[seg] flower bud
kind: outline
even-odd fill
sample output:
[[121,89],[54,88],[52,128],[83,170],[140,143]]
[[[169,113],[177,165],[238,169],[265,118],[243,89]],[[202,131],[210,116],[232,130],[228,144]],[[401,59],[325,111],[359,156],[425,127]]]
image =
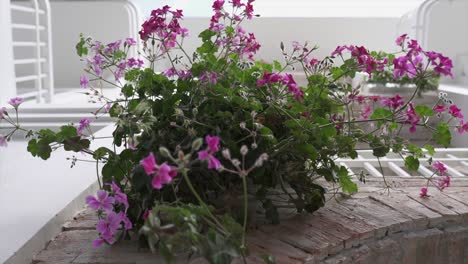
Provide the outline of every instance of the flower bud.
[[228,160],[232,159],[231,158],[231,154],[229,149],[224,149],[222,152],[223,157]]
[[248,152],[248,147],[245,145],[243,145],[240,150],[241,155],[245,156]]
[[240,128],[242,129],[246,129],[246,123],[245,122],[241,122],[240,124]]
[[159,150],[159,151],[161,155],[162,156],[168,158],[171,156],[169,151],[168,149],[164,147],[160,147]]
[[175,115],[178,116],[184,116],[184,115],[183,111],[179,108],[176,108],[175,111]]
[[237,159],[233,159],[232,162],[232,164],[236,167],[240,166],[241,162]]
[[192,143],[192,150],[197,151],[199,150],[203,143],[203,139],[202,138],[199,138],[195,139]]
[[252,143],[251,146],[251,148],[255,150],[256,148],[257,150],[258,145],[256,143]]
[[186,155],[182,152],[184,151],[179,151],[178,154],[178,158],[180,161],[184,160],[185,156]]

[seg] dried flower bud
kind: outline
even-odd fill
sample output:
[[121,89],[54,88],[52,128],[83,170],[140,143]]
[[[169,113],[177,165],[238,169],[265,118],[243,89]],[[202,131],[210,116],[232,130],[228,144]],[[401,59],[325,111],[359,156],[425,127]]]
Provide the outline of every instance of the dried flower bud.
[[231,158],[231,154],[229,149],[224,149],[222,152],[223,157],[228,160],[232,159]]
[[168,158],[170,157],[170,153],[168,149],[164,147],[160,147],[159,150],[160,154],[164,157]]
[[241,162],[237,159],[233,159],[232,162],[232,164],[236,167],[240,166]]
[[175,115],[178,116],[184,116],[184,114],[182,110],[178,108],[176,108],[175,111]]
[[203,139],[202,138],[199,138],[195,139],[192,143],[192,150],[197,151],[199,150],[203,143]]
[[178,159],[182,161],[183,159],[184,161],[185,155],[183,152],[184,151],[179,151],[178,154]]
[[257,150],[258,145],[256,143],[252,143],[251,146],[251,148],[255,150],[256,148]]
[[243,145],[240,150],[241,155],[245,156],[248,152],[248,147],[245,145]]
[[257,167],[259,167],[263,166],[264,162],[264,161],[268,160],[268,154],[264,153],[262,154],[261,154],[259,158],[256,161],[254,166]]

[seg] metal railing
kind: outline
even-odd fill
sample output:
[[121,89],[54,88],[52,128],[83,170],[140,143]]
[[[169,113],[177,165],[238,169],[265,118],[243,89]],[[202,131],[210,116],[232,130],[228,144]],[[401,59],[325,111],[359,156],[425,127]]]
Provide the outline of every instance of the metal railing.
[[[36,99],[37,103],[50,102],[54,93],[53,62],[52,51],[51,12],[49,0],[31,0],[29,1],[11,1],[10,6],[12,22],[11,25],[13,54],[13,63],[15,66],[20,65],[34,65],[31,69],[19,71],[15,70],[15,83],[16,95],[20,96],[26,99]],[[27,31],[33,32],[33,40],[27,41],[21,41],[17,40],[18,36]],[[34,88],[19,90],[19,83],[34,82]],[[28,22],[18,23],[14,22],[17,16],[26,17]],[[24,58],[23,54],[29,54],[35,54]]]
[[390,153],[388,156],[378,159],[372,155],[372,150],[362,150],[358,151],[358,158],[352,159],[343,158],[336,161],[340,166],[344,166],[352,177],[355,178],[363,172],[371,177],[376,177],[380,178],[384,176],[393,176],[407,178],[415,178],[423,176],[430,177],[434,174],[427,159],[432,158],[433,162],[439,161],[445,164],[448,174],[454,177],[464,177],[468,178],[468,148],[449,148],[445,149],[441,148],[436,150],[436,154],[432,156],[425,152],[426,157],[419,159],[420,163],[420,166],[417,172],[410,172],[405,167],[405,160],[399,155]]

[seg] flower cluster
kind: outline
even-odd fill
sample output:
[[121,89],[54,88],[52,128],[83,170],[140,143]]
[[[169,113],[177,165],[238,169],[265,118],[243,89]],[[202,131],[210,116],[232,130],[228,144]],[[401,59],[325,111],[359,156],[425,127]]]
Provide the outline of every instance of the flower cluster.
[[[253,4],[254,0],[249,0],[245,3],[242,3],[241,0],[235,0],[231,2],[232,8],[232,13],[225,11],[225,0],[218,0],[213,3],[214,16],[212,15],[209,29],[217,33],[216,45],[227,48],[227,52],[230,52],[239,55],[241,58],[246,57],[253,60],[253,57],[260,48],[261,47],[253,33],[247,33],[239,24],[244,18],[251,19],[253,16]],[[226,27],[228,27],[233,30],[225,31]]]
[[294,96],[295,100],[299,100],[299,101],[303,98],[304,94],[303,92],[298,86],[296,82],[291,74],[286,74],[270,73],[266,71],[265,71],[262,78],[257,81],[257,86],[266,86],[274,84],[279,84],[284,86],[287,87],[288,91]]
[[[406,54],[393,59],[394,71],[394,77],[397,79],[406,75],[411,78],[415,77],[419,72],[423,71],[427,64],[434,66],[434,72],[441,75],[453,77],[452,72],[453,64],[451,60],[440,53],[432,51],[424,51],[416,40],[410,39],[405,34],[396,39],[396,44],[402,47],[402,50],[406,52]],[[424,63],[424,56],[428,60]]]
[[182,10],[173,10],[167,5],[163,7],[152,11],[150,18],[143,23],[140,32],[139,30],[140,37],[143,41],[147,41],[149,39],[158,39],[161,43],[160,49],[163,51],[167,51],[167,50],[176,46],[177,41],[177,37],[184,37],[188,36],[188,30],[180,26],[179,20],[183,19],[183,14]]
[[111,193],[104,190],[99,190],[96,196],[86,196],[86,202],[91,209],[97,211],[100,219],[95,227],[99,234],[99,238],[93,241],[93,246],[97,248],[104,243],[111,244],[115,243],[116,239],[115,236],[119,229],[129,230],[132,229],[133,225],[126,214],[129,207],[127,196],[115,182],[110,183]]
[[388,62],[387,57],[381,60],[377,60],[374,56],[372,56],[366,48],[362,46],[348,45],[339,46],[332,52],[331,56],[338,56],[336,55],[342,56],[344,51],[348,51],[351,53],[351,57],[356,61],[358,65],[358,69],[371,75],[375,71],[382,71]]

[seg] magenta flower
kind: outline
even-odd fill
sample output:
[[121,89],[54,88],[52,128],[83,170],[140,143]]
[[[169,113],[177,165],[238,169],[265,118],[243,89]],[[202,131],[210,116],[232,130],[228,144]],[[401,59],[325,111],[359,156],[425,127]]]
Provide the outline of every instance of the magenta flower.
[[81,88],[88,88],[89,86],[89,82],[88,78],[84,75],[81,75],[80,80],[80,84]]
[[422,189],[421,187],[420,196],[424,198],[425,197],[429,197],[428,193],[428,189],[425,187],[423,187]]
[[127,196],[125,193],[123,193],[119,186],[114,182],[113,182],[109,185],[111,185],[111,188],[114,194],[115,201],[116,201],[124,205],[125,207],[125,211],[127,211],[129,207]]
[[433,110],[433,111],[437,113],[441,113],[447,110],[447,108],[443,105],[438,105],[440,104],[436,105]]
[[80,135],[82,135],[83,131],[89,127],[91,122],[92,122],[91,120],[87,118],[84,118],[80,120],[79,125],[77,130],[77,134]]
[[162,189],[163,185],[172,182],[173,178],[177,175],[177,170],[173,167],[170,166],[165,163],[164,163],[160,165],[153,178],[152,181],[153,188],[158,189]]
[[442,55],[441,53],[433,52],[427,52],[425,53],[429,60],[432,65],[435,66],[434,69],[435,72],[443,75],[453,77],[452,71],[453,67],[453,63],[451,59]]
[[463,121],[465,120],[460,119],[459,124],[457,127],[458,132],[459,134],[463,134],[464,132],[468,132],[468,122]]
[[19,105],[23,103],[24,101],[25,100],[19,97],[13,97],[15,98],[11,98],[8,103],[16,109],[20,106]]
[[405,43],[404,42],[407,38],[407,34],[404,34],[400,36],[396,39],[396,42],[395,40],[396,45],[401,46]]
[[136,40],[132,38],[126,38],[125,40],[125,44],[128,46],[132,46],[136,45]]
[[450,176],[446,175],[445,177],[440,177],[437,182],[436,184],[439,189],[439,190],[443,190],[448,187],[450,186],[451,179]]
[[402,57],[395,58],[393,59],[394,69],[394,78],[397,79],[398,79],[403,76],[408,72],[408,58],[405,56],[400,56]]
[[144,63],[144,61],[140,59],[133,58],[129,58],[128,61],[128,67],[132,68],[135,67],[139,68],[143,67]]
[[448,113],[452,115],[453,117],[462,119],[464,117],[462,113],[461,114],[461,109],[456,106],[458,105],[452,104],[449,108]]
[[409,103],[409,106],[405,113],[407,118],[405,122],[406,123],[411,125],[409,130],[411,134],[412,133],[416,132],[416,126],[419,122],[421,117],[419,116],[421,115],[416,114],[415,109],[412,103]]
[[208,145],[207,150],[209,153],[214,153],[219,151],[219,137],[215,136],[206,135],[205,140],[207,144]]
[[150,175],[157,171],[157,165],[155,159],[154,154],[151,152],[147,157],[140,161],[140,165],[143,166],[144,169],[147,175]]
[[201,160],[208,160],[208,168],[210,169],[214,169],[219,170],[221,167],[221,163],[213,154],[219,151],[219,137],[215,136],[207,135],[205,138],[205,140],[208,146],[207,146],[206,150],[199,151],[198,154],[198,158]]
[[370,115],[371,115],[372,110],[370,106],[365,106],[367,107],[364,107],[361,113],[361,120],[368,120]]
[[140,165],[144,168],[147,175],[155,174],[152,181],[153,188],[158,189],[162,189],[163,185],[172,182],[173,178],[177,177],[177,169],[164,163],[160,165],[157,164],[153,153],[150,153],[147,157],[140,161]]
[[96,210],[102,209],[106,211],[111,211],[113,210],[113,206],[115,201],[113,197],[109,196],[109,193],[103,190],[99,190],[97,193],[97,197],[91,196],[87,196],[86,198],[86,202],[91,209]]
[[436,161],[432,166],[435,170],[435,171],[441,175],[445,174],[447,171],[447,169],[444,164],[438,161]]
[[201,160],[208,160],[208,168],[210,169],[214,169],[219,170],[221,167],[221,162],[215,157],[207,151],[203,150],[203,151],[198,152],[198,158]]
[[[106,242],[112,245],[115,241],[113,236],[114,236],[120,226],[122,221],[122,216],[119,214],[114,213],[116,212],[109,212],[109,213],[106,218],[99,221],[96,226],[96,230],[98,231],[101,238],[102,239]],[[93,244],[97,245],[101,245],[100,241],[97,241]]]
[[7,141],[6,137],[0,134],[0,147],[7,147],[8,143],[7,145]]
[[397,93],[394,97],[382,98],[380,103],[391,108],[394,110],[398,109],[401,106],[405,105],[405,102],[404,102],[402,97],[398,94]]

